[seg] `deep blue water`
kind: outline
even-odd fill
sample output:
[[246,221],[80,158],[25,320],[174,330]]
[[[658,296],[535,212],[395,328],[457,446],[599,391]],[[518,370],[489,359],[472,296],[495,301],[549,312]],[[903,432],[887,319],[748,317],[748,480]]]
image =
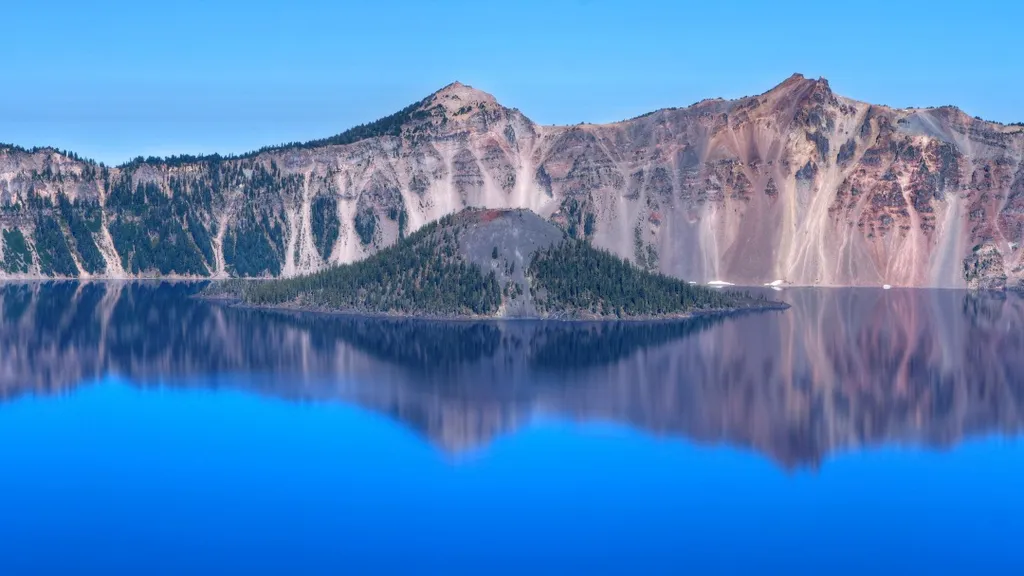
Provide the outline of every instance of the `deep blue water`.
[[953,291],[793,290],[775,294],[794,305],[790,310],[711,321],[657,325],[439,324],[298,316],[227,308],[190,299],[185,286],[48,284],[0,286],[0,574],[467,574],[494,573],[1024,574],[1024,443],[1017,437],[1024,419],[1024,300],[1015,296],[977,295]]

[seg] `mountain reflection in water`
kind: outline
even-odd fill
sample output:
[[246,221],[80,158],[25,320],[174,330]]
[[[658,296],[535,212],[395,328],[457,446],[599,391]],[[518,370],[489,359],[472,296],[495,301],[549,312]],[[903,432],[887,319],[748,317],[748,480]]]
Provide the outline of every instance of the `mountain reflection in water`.
[[164,283],[74,283],[6,284],[0,287],[0,399],[62,392],[111,373],[140,386],[230,386],[286,399],[351,402],[391,416],[450,452],[483,445],[500,434],[512,432],[538,414],[552,414],[578,420],[611,420],[649,433],[750,447],[786,466],[817,465],[832,451],[891,442],[949,446],[972,434],[1018,432],[1024,419],[1024,300],[1018,295],[919,290],[805,289],[782,292],[791,310],[685,322],[584,324],[528,322],[450,323],[293,314],[236,308],[189,298],[196,286]]

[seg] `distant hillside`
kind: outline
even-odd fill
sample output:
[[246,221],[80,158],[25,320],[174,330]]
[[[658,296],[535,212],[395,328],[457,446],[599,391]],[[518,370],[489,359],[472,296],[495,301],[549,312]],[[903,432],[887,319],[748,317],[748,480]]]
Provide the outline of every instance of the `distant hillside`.
[[794,75],[764,93],[731,100],[707,99],[688,107],[664,109],[616,123],[542,126],[483,91],[455,82],[389,116],[318,140],[274,146],[239,156],[184,156],[139,159],[111,168],[56,149],[0,145],[0,278],[104,277],[290,278],[364,259],[431,222],[468,207],[531,210],[570,234],[649,270],[702,283],[718,280],[747,286],[780,281],[794,285],[977,288],[1024,288],[1024,126],[987,122],[952,107],[899,109],[856,101],[834,93],[826,80]]
[[231,296],[251,305],[321,311],[437,317],[531,317],[576,319],[677,317],[694,313],[781,306],[762,299],[690,285],[684,281],[646,271],[607,252],[570,237],[557,226],[526,210],[490,210],[468,209],[430,224],[365,260],[294,278],[254,282],[232,281],[211,285],[205,293],[209,296]]

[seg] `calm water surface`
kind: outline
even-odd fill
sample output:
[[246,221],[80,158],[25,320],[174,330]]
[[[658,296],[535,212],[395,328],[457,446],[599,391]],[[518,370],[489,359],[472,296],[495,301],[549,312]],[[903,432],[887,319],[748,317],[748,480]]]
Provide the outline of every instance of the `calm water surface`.
[[450,324],[327,318],[242,310],[196,301],[181,284],[0,284],[0,574],[489,574],[493,573],[1024,574],[1024,443],[1018,437],[1024,422],[1024,299],[949,291],[791,290],[774,295],[794,305],[786,312],[672,324]]

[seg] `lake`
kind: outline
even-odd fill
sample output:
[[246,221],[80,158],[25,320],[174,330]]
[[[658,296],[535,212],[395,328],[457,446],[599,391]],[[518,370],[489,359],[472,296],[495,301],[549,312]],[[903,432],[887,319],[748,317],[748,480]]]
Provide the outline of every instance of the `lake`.
[[788,311],[671,323],[446,323],[360,319],[237,309],[190,298],[196,287],[182,284],[0,284],[0,574],[589,574],[1024,574],[1024,441],[1024,299],[1013,294],[893,289],[794,289],[770,294],[793,305]]

